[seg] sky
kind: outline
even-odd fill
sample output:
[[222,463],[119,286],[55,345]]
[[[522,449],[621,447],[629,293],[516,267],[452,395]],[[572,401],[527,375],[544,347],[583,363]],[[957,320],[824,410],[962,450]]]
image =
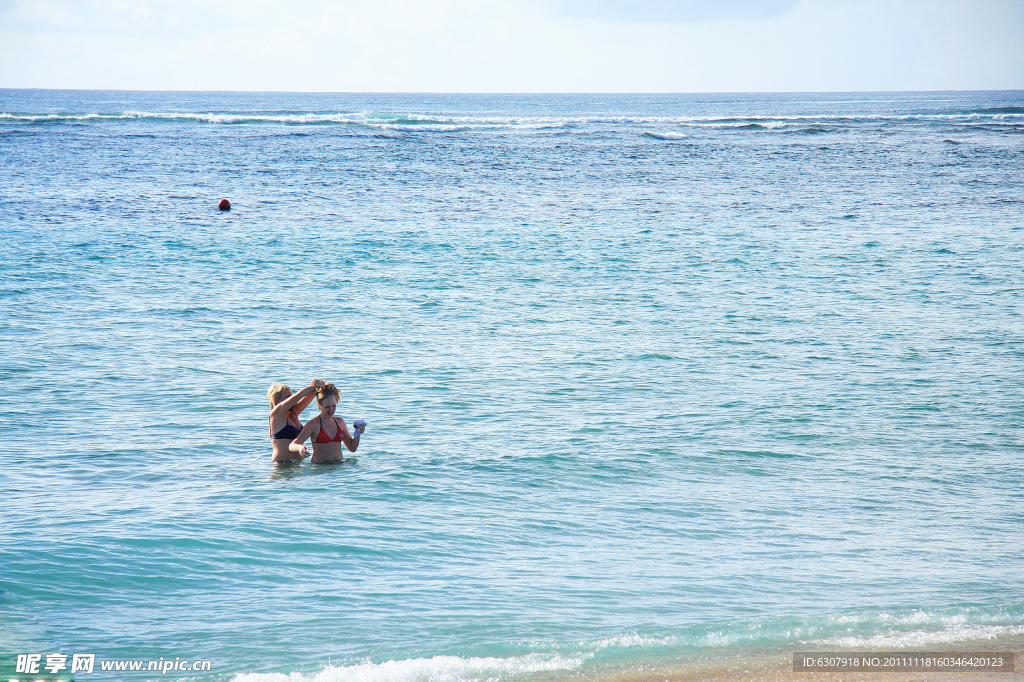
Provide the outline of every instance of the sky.
[[0,0],[0,87],[166,90],[243,90],[361,92],[738,92],[1024,89],[1024,0],[170,0]]

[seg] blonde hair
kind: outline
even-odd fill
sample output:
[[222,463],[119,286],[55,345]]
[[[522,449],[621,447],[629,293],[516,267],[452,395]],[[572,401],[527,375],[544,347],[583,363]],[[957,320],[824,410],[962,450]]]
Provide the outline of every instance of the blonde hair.
[[337,402],[340,398],[340,391],[332,384],[328,384],[328,385],[317,390],[317,402],[319,406],[328,396],[333,396]]
[[271,407],[275,407],[278,402],[278,398],[282,392],[286,391],[290,392],[290,388],[284,383],[274,383],[268,390],[267,392]]

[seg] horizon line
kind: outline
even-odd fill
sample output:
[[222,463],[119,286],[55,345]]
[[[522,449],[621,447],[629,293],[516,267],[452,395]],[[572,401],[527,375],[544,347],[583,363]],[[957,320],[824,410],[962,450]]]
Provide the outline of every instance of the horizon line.
[[10,87],[0,86],[0,91],[90,92],[168,93],[251,94],[298,94],[321,95],[450,95],[529,96],[552,95],[738,95],[773,95],[852,94],[959,93],[996,92],[1008,93],[1019,92],[1024,93],[1024,88],[945,89],[863,90],[739,90],[733,91],[719,90],[697,91],[463,91],[397,90],[393,91],[323,90],[260,90],[194,89],[90,88]]

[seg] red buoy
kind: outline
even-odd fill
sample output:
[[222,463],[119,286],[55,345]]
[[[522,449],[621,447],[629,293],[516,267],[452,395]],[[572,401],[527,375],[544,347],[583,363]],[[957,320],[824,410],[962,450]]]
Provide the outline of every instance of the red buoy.
[[228,199],[225,198],[220,200],[218,204],[218,208],[222,211],[227,211],[231,209],[231,205]]

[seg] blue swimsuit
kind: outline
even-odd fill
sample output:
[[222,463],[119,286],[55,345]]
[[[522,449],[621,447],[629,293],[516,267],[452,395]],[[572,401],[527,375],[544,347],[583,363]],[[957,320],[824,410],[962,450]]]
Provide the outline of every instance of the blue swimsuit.
[[287,422],[286,426],[270,437],[273,439],[285,439],[292,440],[300,434],[300,429]]

